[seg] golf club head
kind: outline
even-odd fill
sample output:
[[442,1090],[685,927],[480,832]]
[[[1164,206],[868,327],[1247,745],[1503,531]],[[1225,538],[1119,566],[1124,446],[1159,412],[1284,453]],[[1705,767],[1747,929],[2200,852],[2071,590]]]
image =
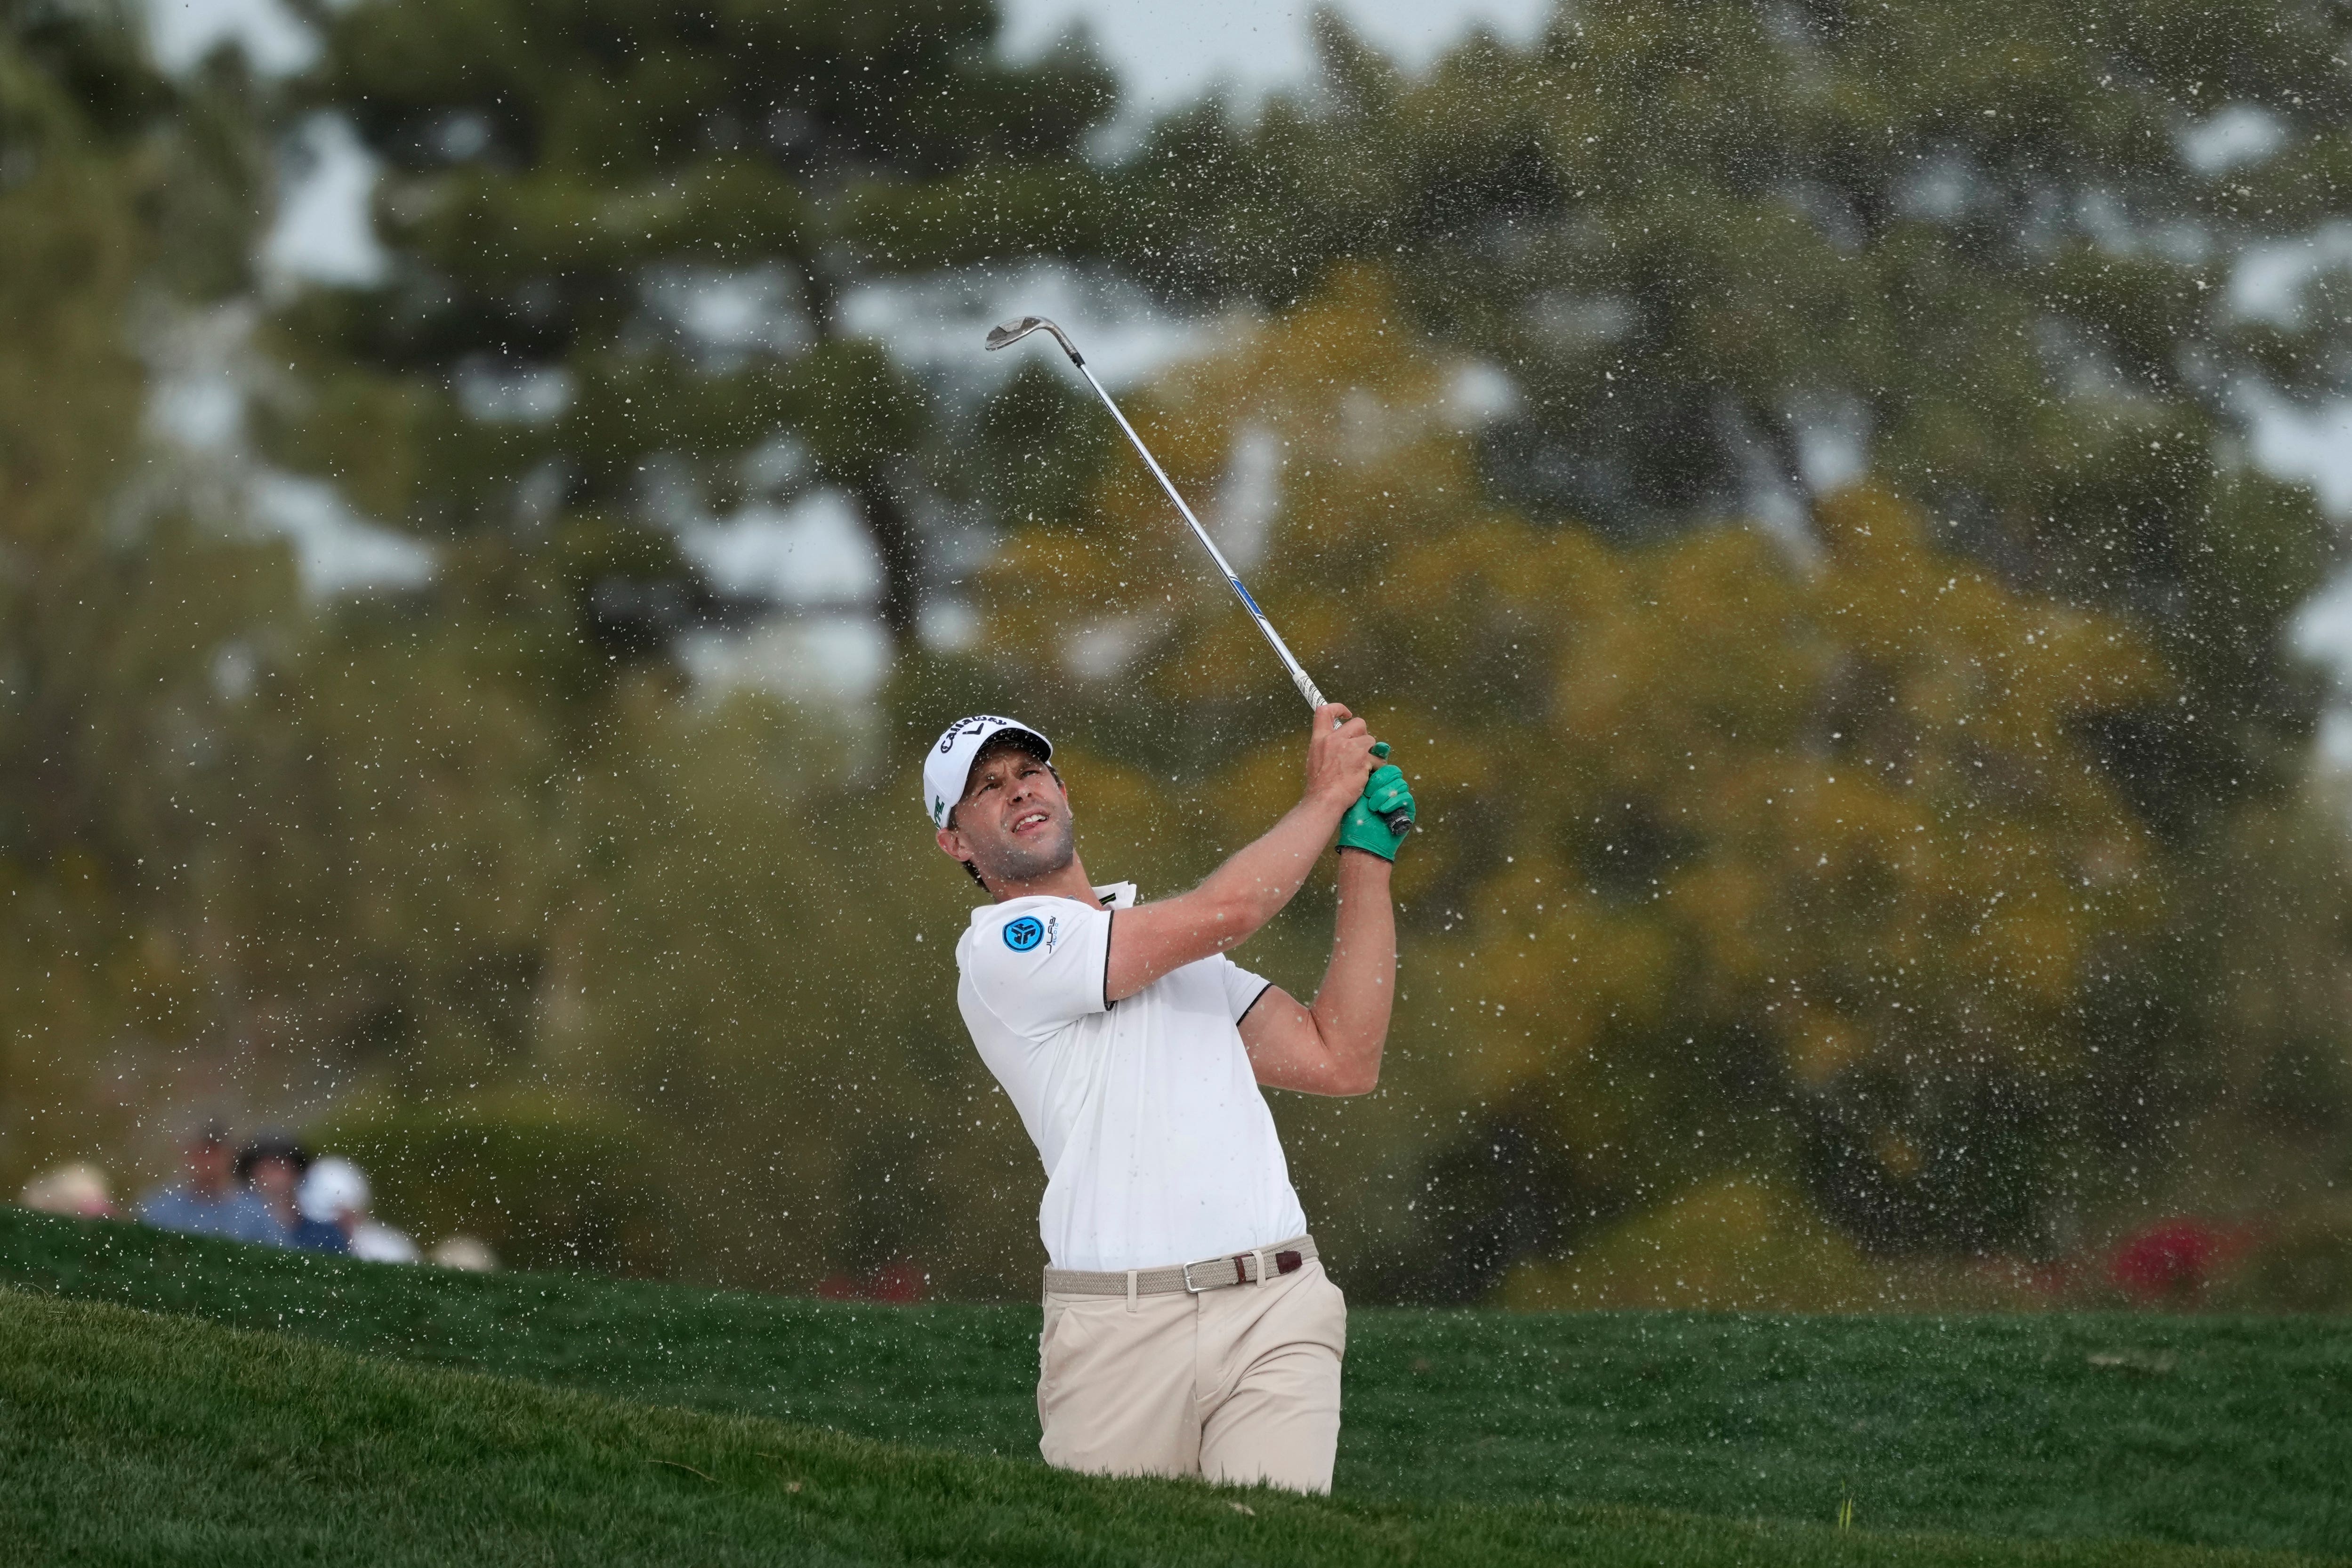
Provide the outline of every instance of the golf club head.
[[997,326],[989,331],[983,347],[991,351],[1005,348],[1041,329],[1050,333],[1075,363],[1083,364],[1082,357],[1061,329],[1051,319],[1038,316],[1025,316],[1014,321]]

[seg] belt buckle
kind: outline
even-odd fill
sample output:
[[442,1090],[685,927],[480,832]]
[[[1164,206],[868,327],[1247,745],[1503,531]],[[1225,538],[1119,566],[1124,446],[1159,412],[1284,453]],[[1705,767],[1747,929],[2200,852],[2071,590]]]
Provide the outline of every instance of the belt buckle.
[[[1182,1265],[1182,1278],[1187,1292],[1197,1295],[1210,1289],[1219,1289],[1249,1282],[1245,1266],[1252,1254],[1243,1253],[1225,1258],[1203,1260]],[[1192,1272],[1194,1267],[1231,1267],[1235,1272],[1232,1281],[1219,1280],[1205,1285],[1194,1283]]]

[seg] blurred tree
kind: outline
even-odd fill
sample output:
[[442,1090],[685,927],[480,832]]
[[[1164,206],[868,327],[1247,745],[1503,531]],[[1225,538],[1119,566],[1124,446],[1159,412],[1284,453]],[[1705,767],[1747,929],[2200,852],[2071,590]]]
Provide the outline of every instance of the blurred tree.
[[1940,542],[2025,590],[2137,615],[2161,641],[2187,699],[2106,718],[2099,747],[2153,823],[2179,834],[2218,806],[2280,788],[2300,767],[2316,684],[2286,664],[2275,632],[2333,551],[2307,496],[2250,479],[2231,461],[2249,384],[2310,393],[2343,375],[2342,317],[2319,299],[2254,302],[2225,285],[2248,244],[2298,234],[2343,209],[2352,97],[2339,67],[2352,19],[2326,4],[1803,5],[1725,0],[1564,10],[1529,49],[1473,40],[1422,77],[1407,78],[1325,16],[1325,92],[1240,125],[1209,105],[1166,121],[1116,183],[1126,220],[1102,231],[1108,254],[1171,292],[1286,305],[1351,258],[1373,257],[1398,273],[1416,325],[1507,376],[1516,410],[1484,434],[1481,475],[1497,497],[1539,517],[1579,517],[1613,538],[1659,538],[1725,515],[1764,514],[1819,549],[1818,500],[1861,472],[1929,507]]
[[222,849],[252,833],[274,790],[271,737],[250,727],[241,702],[253,665],[302,620],[284,552],[226,537],[214,520],[193,520],[159,476],[142,431],[147,387],[132,327],[215,298],[240,284],[252,239],[258,162],[232,65],[171,83],[147,67],[130,19],[108,7],[11,4],[0,8],[0,876],[6,883],[0,1049],[0,1181],[12,1185],[32,1163],[120,1139],[146,1107],[152,1076],[174,1082],[172,1049],[205,1036],[231,1046],[257,1025],[235,984],[236,947],[203,918]]
[[661,1188],[641,1123],[626,1116],[586,1112],[565,1099],[496,1092],[453,1103],[407,1104],[362,1098],[348,1102],[311,1131],[320,1143],[360,1162],[386,1197],[375,1208],[381,1218],[432,1244],[456,1234],[488,1242],[502,1266],[656,1275],[673,1266],[677,1230],[671,1193]]
[[926,874],[934,857],[913,782],[873,791],[850,785],[858,765],[845,726],[785,716],[773,704],[740,697],[715,709],[675,705],[643,687],[622,706],[623,766],[588,774],[567,792],[566,850],[592,873],[552,931],[533,1070],[540,1081],[627,1108],[667,1130],[661,1164],[677,1218],[679,1250],[704,1273],[805,1291],[829,1274],[916,1262],[935,1291],[1001,1296],[1024,1290],[1041,1180],[1018,1124],[970,1050],[953,1005],[952,947],[969,904],[968,887]]
[[[2180,907],[2175,949],[2203,955],[2192,991],[2147,987],[2165,1004],[2184,1009],[2193,1028],[2157,1043],[2170,1050],[2150,1065],[2201,1108],[2201,1114],[2169,1136],[2180,1156],[2168,1182],[2134,1196],[2142,1214],[2158,1218],[2187,1209],[2289,1218],[2297,1208],[2352,1188],[2352,854],[2344,778],[2324,768],[2303,792],[2243,813],[2200,865],[2205,895]],[[2202,1051],[2180,1051],[2180,1033],[2210,1045]]]
[[[358,508],[436,547],[428,588],[341,606],[263,698],[313,745],[304,787],[273,801],[287,845],[281,877],[240,915],[259,933],[249,964],[304,1042],[311,1096],[364,1086],[356,1108],[321,1125],[381,1153],[409,1135],[453,1151],[482,1138],[481,1179],[527,1166],[559,1125],[645,1151],[629,1224],[538,1194],[501,1236],[509,1251],[805,1289],[832,1269],[916,1256],[971,1290],[1000,1290],[1026,1226],[969,1212],[991,1188],[909,1128],[969,1119],[972,1063],[935,1060],[930,997],[866,1013],[865,984],[886,961],[824,910],[865,895],[856,830],[813,846],[804,827],[866,756],[848,737],[750,698],[718,710],[690,700],[672,658],[680,632],[738,613],[681,554],[677,530],[742,505],[835,486],[855,498],[885,569],[880,615],[903,638],[931,567],[920,463],[940,437],[921,396],[844,317],[856,281],[926,257],[845,248],[829,236],[833,205],[919,199],[928,182],[978,169],[1013,181],[1065,164],[1111,101],[1108,76],[1079,52],[1014,68],[989,61],[994,11],[974,3],[862,15],[791,4],[708,15],[626,6],[595,13],[531,5],[315,8],[328,49],[297,106],[344,115],[383,172],[374,216],[388,262],[381,280],[294,292],[268,329],[290,371],[256,407],[274,458],[334,478]],[[387,1155],[385,1203],[427,1227],[470,1223],[464,1171]],[[966,1269],[949,1255],[956,1237],[998,1238]]]
[[[2019,589],[1938,538],[1925,511],[1865,485],[1821,497],[1803,549],[1766,528],[1717,526],[1640,542],[1517,518],[1486,499],[1459,361],[1419,339],[1383,275],[1360,270],[1135,400],[1135,413],[1174,477],[1205,501],[1291,643],[1323,681],[1402,741],[1426,809],[1399,884],[1412,930],[1395,1071],[1407,1095],[1481,1118],[1426,1170],[1429,1234],[1448,1280],[1491,1282],[1512,1254],[1749,1164],[1797,1180],[1846,1235],[1879,1252],[2031,1250],[2053,1246],[2068,1206],[2134,1152],[2140,1119],[2101,1120],[2102,1100],[2147,1092],[2145,1051],[2104,1063],[2106,976],[2158,951],[2182,872],[2101,760],[2100,721],[2176,700],[2182,687],[2155,626]],[[1153,765],[1232,841],[1279,811],[1297,771],[1288,694],[1139,473],[1108,469],[1089,519],[1017,529],[987,575],[991,644],[1060,659],[1059,724],[1123,734],[1119,711],[1150,713]],[[1508,1142],[1552,1176],[1505,1201],[1513,1234],[1481,1239],[1504,1213],[1456,1213],[1465,1193],[1518,1185],[1478,1156]],[[1404,1137],[1347,1137],[1349,1156],[1391,1165]],[[1255,513],[1242,507],[1251,449],[1267,453]]]
[[[1863,477],[1921,507],[1931,549],[2014,593],[2131,624],[2166,673],[2131,698],[2074,712],[2064,727],[2152,833],[2176,902],[2164,922],[2104,954],[2079,1001],[2085,1036],[2104,1042],[2072,1111],[1977,1084],[1943,1096],[1958,1146],[2001,1164],[2082,1134],[2127,1156],[2075,1162],[2147,1198],[2199,1146],[2219,1062],[2274,1052],[2210,1005],[2222,992],[2339,986],[2343,960],[2303,946],[2218,944],[2237,920],[2292,897],[2284,861],[2249,860],[2245,835],[2292,793],[2306,766],[2322,681],[2293,659],[2280,633],[2339,553],[2309,494],[2248,470],[2246,423],[2264,396],[2306,397],[2340,385],[2347,365],[2337,271],[2263,289],[2239,258],[2302,235],[2343,209],[2352,97],[2340,68],[2352,17],[2327,4],[1861,5],[1728,3],[1563,9],[1531,48],[1476,39],[1410,78],[1325,17],[1323,89],[1243,123],[1208,104],[1161,123],[1140,155],[1105,177],[1098,253],[1171,295],[1287,308],[1366,258],[1393,272],[1412,326],[1469,361],[1502,416],[1481,429],[1474,477],[1482,493],[1541,522],[1573,517],[1621,543],[1670,539],[1734,515],[1763,517],[1797,562],[1836,562],[1841,492]],[[1812,1170],[1857,1215],[1903,1208],[1864,1155],[1921,1111],[1884,1085],[1820,1131]],[[1933,1202],[1989,1214],[2009,1200],[1981,1188]],[[1684,853],[1670,837],[1638,840],[1651,860]]]
[[[282,319],[313,395],[283,410],[278,448],[297,465],[334,476],[368,514],[433,538],[482,541],[449,567],[492,571],[488,608],[512,590],[568,597],[572,622],[550,689],[573,694],[622,662],[663,654],[679,628],[720,609],[677,555],[669,527],[814,482],[854,496],[884,569],[879,614],[900,639],[912,632],[929,568],[917,456],[931,432],[920,392],[844,319],[845,296],[861,276],[928,259],[882,244],[856,253],[832,240],[832,209],[854,196],[913,200],[928,183],[968,173],[1014,185],[1066,164],[1112,100],[1108,75],[1080,49],[1015,68],[992,59],[996,15],[985,0],[850,10],[798,0],[710,11],[635,4],[436,4],[363,5],[321,13],[329,51],[308,89],[312,102],[346,114],[385,172],[375,211],[390,262],[379,285],[312,290]],[[1051,242],[1034,214],[1002,231],[1016,250]]]
[[[1102,418],[1043,354],[975,409],[920,395],[846,319],[850,291],[878,275],[1039,253],[1108,262],[1178,301],[1248,306],[1132,409],[1316,674],[1402,744],[1426,810],[1403,867],[1405,994],[1386,1090],[1365,1103],[1278,1107],[1318,1231],[1373,1291],[1470,1300],[1530,1255],[1584,1254],[1520,1299],[1651,1299],[1688,1260],[1738,1301],[1784,1258],[1817,1301],[1886,1293],[1893,1258],[2041,1249],[2167,1202],[2283,1203],[2346,1170],[2345,970],[2340,806],[2294,795],[2317,695],[2278,639],[2332,553],[2309,497],[2243,465],[2232,387],[2308,392],[2345,362],[2330,279],[2287,303],[2229,303],[2228,256],[2331,210],[2345,134],[2336,11],[1660,5],[1562,16],[1527,51],[1476,40],[1410,81],[1329,26],[1327,92],[1240,125],[1213,107],[1171,118],[1125,163],[1079,156],[1109,90],[1082,54],[991,64],[992,11],[976,3],[852,16],[792,4],[730,14],[433,5],[318,9],[330,50],[301,103],[346,115],[380,166],[381,281],[276,297],[264,444],[436,550],[428,589],[307,610],[283,556],[178,516],[138,444],[140,302],[245,289],[258,185],[248,92],[230,72],[161,83],[100,16],[17,5],[0,48],[0,485],[7,512],[0,870],[7,884],[5,1156],[17,1166],[183,1102],[201,1055],[259,1112],[340,1105],[319,1127],[378,1166],[384,1209],[428,1229],[495,1224],[510,1256],[784,1287],[913,1262],[944,1292],[1017,1295],[1032,1280],[1034,1158],[952,1016],[951,948],[972,891],[930,848],[899,769],[948,711],[1012,706],[1058,735],[1095,868],[1169,890],[1263,826],[1296,789],[1296,701]],[[916,652],[870,726],[687,688],[671,656],[679,629],[733,611],[680,553],[678,527],[820,485],[853,497],[886,565],[882,612],[903,640],[954,521],[1002,524],[976,656]],[[1318,890],[1242,956],[1293,986],[1318,973]]]

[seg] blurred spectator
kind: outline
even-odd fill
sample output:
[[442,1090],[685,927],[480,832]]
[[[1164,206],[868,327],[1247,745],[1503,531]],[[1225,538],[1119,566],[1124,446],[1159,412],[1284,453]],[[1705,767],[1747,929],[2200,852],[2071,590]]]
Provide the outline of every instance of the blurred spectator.
[[24,1207],[46,1213],[83,1218],[112,1218],[116,1213],[103,1173],[93,1165],[78,1163],[62,1166],[28,1182],[19,1197]]
[[478,1239],[463,1235],[454,1235],[446,1239],[432,1249],[429,1260],[436,1265],[449,1269],[470,1271],[494,1271],[498,1266],[495,1256],[488,1245]]
[[343,1232],[335,1225],[305,1218],[296,1203],[297,1190],[311,1161],[307,1150],[285,1133],[265,1131],[238,1154],[236,1164],[236,1175],[263,1201],[271,1222],[273,1233],[268,1239],[279,1245],[299,1249],[342,1254],[350,1251]]
[[330,1155],[313,1161],[304,1177],[298,1194],[298,1207],[305,1218],[335,1226],[346,1240],[351,1256],[366,1260],[405,1263],[418,1262],[419,1253],[415,1242],[404,1233],[376,1222],[370,1214],[371,1191],[365,1174],[352,1161]]
[[217,1122],[208,1122],[194,1131],[184,1149],[185,1179],[150,1194],[140,1206],[139,1218],[149,1225],[173,1231],[251,1242],[283,1244],[280,1228],[263,1201],[232,1180],[233,1158],[226,1133]]

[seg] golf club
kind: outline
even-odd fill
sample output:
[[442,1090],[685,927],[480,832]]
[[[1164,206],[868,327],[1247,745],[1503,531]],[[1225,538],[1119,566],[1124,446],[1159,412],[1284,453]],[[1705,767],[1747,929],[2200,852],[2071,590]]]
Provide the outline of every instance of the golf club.
[[[1129,421],[1087,367],[1082,355],[1061,327],[1046,318],[1032,315],[991,329],[984,348],[992,351],[1006,348],[1040,330],[1049,332],[1110,413],[1258,627],[1312,711],[1325,706],[1326,698],[1270,622],[1210,535]],[[1412,823],[1402,808],[1385,819],[1392,833],[1402,838]],[[1379,756],[1389,755],[1384,743],[1375,748]]]

